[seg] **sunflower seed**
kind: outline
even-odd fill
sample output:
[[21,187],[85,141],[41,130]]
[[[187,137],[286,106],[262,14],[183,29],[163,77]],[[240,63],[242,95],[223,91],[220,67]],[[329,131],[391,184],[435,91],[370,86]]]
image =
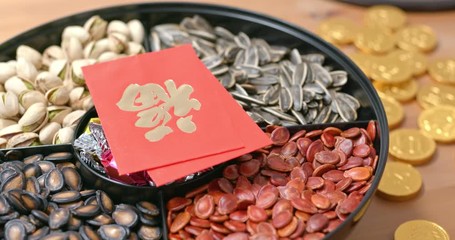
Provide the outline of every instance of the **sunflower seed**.
[[281,119],[294,122],[297,122],[296,118],[288,114],[284,113],[283,113],[277,109],[272,108],[268,107],[264,107],[260,109],[263,110],[263,111],[271,114]]
[[285,87],[280,89],[279,104],[279,106],[283,112],[286,112],[291,109],[293,102],[293,101],[290,89]]
[[243,101],[247,103],[252,103],[263,106],[266,105],[265,102],[262,101],[249,96],[245,96],[240,94],[236,92],[231,92],[231,95],[236,99]]

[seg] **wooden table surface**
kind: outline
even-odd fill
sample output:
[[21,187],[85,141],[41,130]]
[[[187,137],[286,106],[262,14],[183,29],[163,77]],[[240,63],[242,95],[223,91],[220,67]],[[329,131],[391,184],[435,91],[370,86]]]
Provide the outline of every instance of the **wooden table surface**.
[[[393,239],[394,230],[404,221],[415,219],[425,219],[433,221],[444,227],[453,238],[455,238],[455,224],[453,218],[455,214],[455,145],[448,145],[438,144],[438,149],[432,161],[426,165],[416,167],[422,174],[424,182],[424,188],[420,195],[412,200],[404,202],[394,202],[385,200],[375,196],[366,214],[348,238],[357,240],[372,239],[378,240]],[[119,0],[101,0],[93,1],[85,0],[71,1],[49,0],[30,1],[20,0],[0,0],[0,43],[24,31],[52,20],[82,11],[102,7],[136,2],[135,1]],[[210,0],[197,2],[208,2],[235,6],[271,15],[314,31],[322,19],[332,16],[341,16],[360,22],[366,8],[325,0],[288,0],[284,1],[270,0]],[[453,25],[455,21],[455,10],[446,12],[426,13],[409,13],[408,18],[410,23],[419,24],[427,24],[435,30],[439,39],[438,49],[430,55],[430,60],[442,57],[455,57],[455,31]],[[413,101],[404,105],[406,113],[406,119],[400,127],[417,128],[416,120],[421,110],[417,103]],[[426,76],[417,80],[421,88],[432,81]]]

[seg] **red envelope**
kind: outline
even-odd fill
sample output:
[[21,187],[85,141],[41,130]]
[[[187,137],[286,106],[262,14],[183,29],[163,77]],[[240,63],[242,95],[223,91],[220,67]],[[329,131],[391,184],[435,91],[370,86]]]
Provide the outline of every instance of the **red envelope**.
[[[229,104],[226,109],[229,113],[229,115],[233,120],[234,130],[238,138],[244,142],[245,148],[210,156],[200,158],[155,169],[151,169],[147,171],[149,175],[154,181],[157,186],[160,186],[168,183],[172,181],[207,168],[230,160],[242,155],[253,151],[272,144],[270,139],[256,124],[245,112],[238,104]],[[231,102],[233,99],[229,93],[223,89],[223,90],[218,93],[219,97],[222,102]]]
[[[198,58],[190,44],[166,50],[130,57],[110,62],[97,64],[83,68],[84,75],[113,154],[116,159],[120,174],[125,174],[153,168],[157,168],[199,158],[243,148],[245,145],[238,136],[238,126],[233,128],[233,121],[240,121],[228,111],[232,105],[238,105],[233,99],[220,98],[221,92],[228,93]],[[172,172],[167,172],[167,182],[179,178]],[[242,121],[234,124],[246,124]],[[208,163],[204,165],[210,166],[214,164]]]

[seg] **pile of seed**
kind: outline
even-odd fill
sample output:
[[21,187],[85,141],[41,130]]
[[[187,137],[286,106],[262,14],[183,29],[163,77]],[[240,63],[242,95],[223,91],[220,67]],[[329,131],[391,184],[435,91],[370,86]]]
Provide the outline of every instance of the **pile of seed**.
[[108,195],[101,190],[83,188],[83,183],[75,165],[71,162],[73,158],[72,154],[64,152],[55,153],[45,156],[38,154],[23,158],[21,152],[14,149],[2,156],[2,160],[8,160],[0,164],[0,238],[17,240],[24,239],[126,239],[161,239],[161,233],[159,215],[159,209],[153,203],[145,201],[136,203],[135,206],[121,203],[116,205]]
[[357,119],[357,111],[360,107],[359,101],[355,98],[340,91],[349,79],[346,72],[342,70],[334,70],[329,66],[323,66],[325,56],[317,53],[301,54],[298,49],[290,50],[282,46],[271,46],[265,40],[258,38],[251,38],[242,32],[235,35],[228,30],[220,26],[213,27],[204,19],[197,15],[191,18],[185,18],[178,24],[163,24],[152,27],[150,38],[152,50],[155,51],[184,44],[191,43],[199,56],[210,71],[218,78],[221,83],[256,122],[277,125],[288,125],[335,122],[349,122]]
[[186,239],[195,238],[199,240],[212,239],[240,240],[247,239],[268,239],[287,238],[322,239],[328,233],[335,229],[357,208],[366,192],[370,189],[378,159],[375,149],[372,144],[376,136],[375,122],[371,122],[366,129],[354,127],[343,131],[333,127],[307,132],[303,130],[291,135],[286,127],[268,127],[267,132],[271,138],[273,146],[239,157],[230,165],[224,168],[222,177],[189,192],[183,197],[174,197],[167,202],[167,223],[170,239]]
[[115,20],[108,22],[98,16],[93,16],[82,26],[67,26],[62,32],[60,45],[52,45],[46,48],[42,53],[26,45],[19,46],[16,50],[16,59],[6,62],[0,62],[0,148],[10,148],[53,144],[70,143],[73,139],[75,126],[86,111],[93,106],[92,99],[85,84],[82,67],[96,63],[138,54],[145,52],[143,45],[144,29],[141,22],[137,19],[126,22]]

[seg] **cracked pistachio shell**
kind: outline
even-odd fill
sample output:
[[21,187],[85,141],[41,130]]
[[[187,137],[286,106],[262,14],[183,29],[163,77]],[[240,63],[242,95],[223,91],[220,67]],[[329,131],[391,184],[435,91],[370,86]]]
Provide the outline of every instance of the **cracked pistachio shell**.
[[36,103],[32,105],[31,105],[25,112],[23,116],[19,119],[18,124],[21,125],[24,132],[36,132],[42,128],[48,121],[48,114],[46,105],[42,103]]
[[4,84],[8,79],[16,75],[16,70],[15,65],[4,62],[0,62],[0,84]]
[[16,50],[16,59],[24,58],[25,59],[34,65],[36,69],[40,69],[42,65],[42,57],[41,53],[34,49],[26,45],[20,45]]
[[11,92],[17,95],[19,95],[24,91],[28,90],[32,90],[34,89],[33,84],[28,81],[22,79],[16,76],[14,76],[10,78],[5,82],[4,87],[6,91]]
[[64,86],[58,86],[47,91],[45,95],[46,99],[52,104],[60,106],[63,105],[67,104],[69,100],[69,93],[68,89]]
[[77,85],[84,85],[85,83],[85,79],[83,75],[82,67],[84,67],[96,63],[96,60],[94,59],[80,59],[82,60],[77,60],[72,63],[72,68],[71,77],[73,82]]
[[34,82],[35,79],[38,74],[37,68],[29,61],[24,58],[19,58],[18,60],[17,58],[16,69],[16,73],[19,78],[30,81],[30,82]]
[[44,95],[44,94],[38,91],[34,90],[25,90],[27,91],[23,91],[19,96],[19,102],[21,105],[25,110],[29,108],[32,104],[37,103],[42,103],[46,105],[47,105],[47,100]]
[[56,45],[52,45],[45,49],[42,56],[42,62],[45,66],[49,67],[53,61],[60,59],[65,59],[65,55],[61,47]]
[[17,122],[13,120],[9,119],[0,118],[0,129],[2,129],[9,126],[16,124],[17,124]]
[[125,22],[118,20],[112,20],[114,21],[110,21],[107,27],[107,34],[110,35],[114,33],[118,33],[124,35],[127,39],[130,38],[130,31],[127,24]]
[[9,139],[17,134],[21,133],[23,132],[22,127],[20,124],[14,124],[9,126],[8,126],[2,129],[0,129],[0,138]]
[[35,86],[40,92],[44,93],[53,88],[64,85],[62,79],[55,74],[50,72],[45,71],[40,73],[39,73],[35,81]]
[[65,79],[67,74],[67,71],[69,67],[68,61],[65,59],[57,59],[59,60],[54,60],[49,67],[49,72],[57,76],[61,79]]
[[94,107],[94,104],[91,96],[88,96],[82,99],[82,109],[86,111],[87,111],[93,107]]
[[84,25],[84,29],[90,34],[93,40],[98,40],[104,37],[106,33],[108,23],[98,15],[94,15],[86,21]]
[[70,37],[68,38],[63,40],[62,43],[62,48],[66,56],[67,60],[71,62],[72,61],[83,58],[83,46],[79,39],[75,37]]
[[104,38],[97,41],[92,41],[86,45],[86,46],[84,49],[84,57],[86,58],[90,58],[94,59],[98,58],[101,54],[107,51],[109,51],[109,40],[110,39]]
[[6,148],[6,146],[7,140],[4,138],[0,138],[0,149],[5,148]]
[[62,123],[62,127],[75,127],[80,120],[86,112],[87,111],[81,110],[76,110],[70,113],[64,118]]
[[70,105],[72,105],[78,101],[83,98],[83,95],[87,95],[89,94],[88,91],[86,91],[84,87],[76,87],[71,90],[69,95],[70,99]]
[[52,144],[58,144],[71,143],[74,136],[74,132],[73,128],[69,127],[65,127],[58,130],[58,131],[54,136]]
[[114,60],[118,58],[119,58],[119,54],[116,53],[111,51],[107,51],[109,52],[105,52],[98,57],[97,61],[100,62],[104,62]]
[[62,35],[62,39],[64,40],[72,38],[76,38],[80,43],[85,44],[90,40],[90,35],[89,33],[84,27],[80,26],[69,26],[64,28]]
[[108,38],[109,40],[109,50],[117,53],[121,53],[127,49],[128,45],[128,38],[124,35],[120,33],[116,32],[109,34]]
[[136,43],[142,43],[144,39],[145,31],[143,24],[138,20],[137,19],[133,19],[128,22],[127,25],[128,26],[131,38],[132,41]]
[[135,55],[146,52],[142,45],[134,42],[128,42],[128,45],[126,53],[129,55]]
[[0,116],[4,118],[11,118],[16,116],[19,112],[19,102],[17,97],[13,92],[7,91],[9,92],[4,92],[0,93]]
[[47,109],[49,120],[51,122],[55,122],[61,124],[63,123],[63,119],[73,110],[69,107],[65,106],[49,106]]
[[31,132],[23,132],[25,133],[20,133],[12,137],[8,140],[6,144],[6,148],[26,147],[37,144],[40,144],[37,142],[38,138],[38,134]]
[[39,141],[43,144],[52,144],[53,139],[56,133],[61,129],[61,125],[59,123],[53,122],[49,122],[40,130],[39,135]]

